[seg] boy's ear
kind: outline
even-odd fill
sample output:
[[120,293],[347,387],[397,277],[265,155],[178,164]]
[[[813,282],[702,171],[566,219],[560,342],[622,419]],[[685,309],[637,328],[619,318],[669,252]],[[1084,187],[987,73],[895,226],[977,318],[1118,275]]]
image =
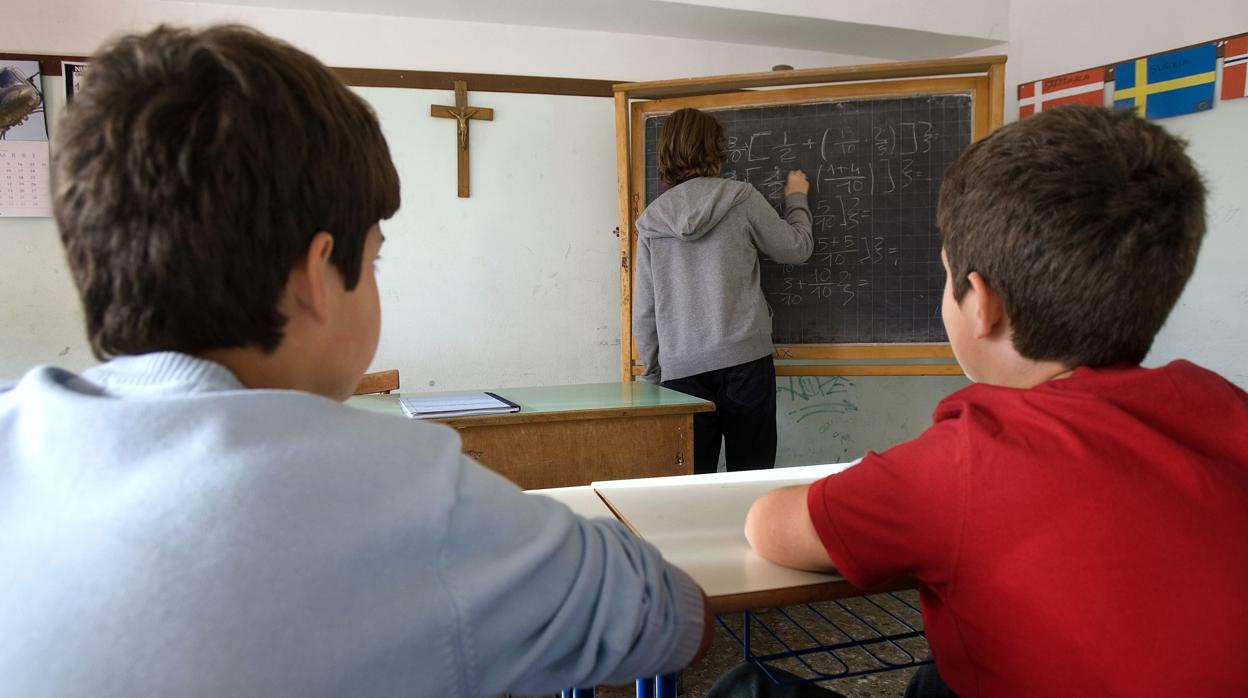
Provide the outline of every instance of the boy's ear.
[[978,272],[973,271],[968,274],[968,280],[974,293],[977,305],[974,318],[974,336],[979,339],[987,338],[1005,326],[1006,315],[1004,309],[1004,302],[1001,296]]
[[289,285],[293,300],[299,309],[306,313],[317,322],[328,322],[330,313],[328,285],[331,281],[330,257],[334,244],[332,235],[324,231],[315,234],[304,254],[296,264],[291,273]]

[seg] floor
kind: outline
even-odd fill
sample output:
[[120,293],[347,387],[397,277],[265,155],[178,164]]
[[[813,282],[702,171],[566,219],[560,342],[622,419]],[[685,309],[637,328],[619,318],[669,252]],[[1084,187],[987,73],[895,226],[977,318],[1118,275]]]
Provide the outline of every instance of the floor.
[[[754,655],[764,655],[872,637],[875,629],[890,634],[903,634],[922,627],[916,591],[764,611],[750,625]],[[926,641],[920,636],[876,646],[873,655],[856,648],[807,654],[805,665],[791,658],[768,663],[800,676],[813,678],[815,671],[831,676],[882,667],[881,661],[902,665],[930,657]],[[741,615],[723,618],[733,634],[718,624],[712,646],[705,656],[682,673],[680,696],[694,698],[704,696],[717,678],[744,659],[742,647],[732,635],[743,636]],[[902,697],[914,667],[835,679],[821,684],[850,698]],[[600,687],[596,692],[597,698],[630,698],[636,694],[632,686],[624,687]]]

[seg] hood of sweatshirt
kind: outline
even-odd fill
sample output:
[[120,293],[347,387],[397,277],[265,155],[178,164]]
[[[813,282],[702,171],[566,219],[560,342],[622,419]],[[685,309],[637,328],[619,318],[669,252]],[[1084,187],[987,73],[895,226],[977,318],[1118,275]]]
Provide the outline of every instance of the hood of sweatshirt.
[[716,226],[734,206],[744,201],[749,195],[751,187],[748,183],[715,177],[699,177],[680,184],[664,193],[646,208],[636,222],[639,235],[652,238],[668,237],[689,240],[699,239]]

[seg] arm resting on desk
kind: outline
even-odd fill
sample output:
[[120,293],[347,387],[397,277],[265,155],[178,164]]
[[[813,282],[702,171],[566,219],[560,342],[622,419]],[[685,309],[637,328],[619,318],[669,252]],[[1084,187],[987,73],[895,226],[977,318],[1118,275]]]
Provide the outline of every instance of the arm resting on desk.
[[808,484],[780,488],[767,493],[754,502],[746,516],[745,535],[752,548],[766,559],[781,565],[804,570],[822,572],[835,572],[835,567],[813,525],[807,504]]
[[684,667],[702,650],[707,626],[704,593],[687,574],[666,562],[655,547],[636,537],[619,521],[582,518],[551,498],[521,494],[512,483],[465,458],[445,537],[440,573],[461,625],[457,645],[465,659],[465,695],[546,694],[565,688],[629,682],[638,677],[671,673]]

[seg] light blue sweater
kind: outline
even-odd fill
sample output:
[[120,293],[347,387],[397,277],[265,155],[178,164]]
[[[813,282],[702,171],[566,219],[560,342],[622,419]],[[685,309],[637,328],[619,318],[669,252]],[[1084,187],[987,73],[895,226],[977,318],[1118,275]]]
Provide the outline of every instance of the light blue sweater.
[[79,376],[56,368],[35,368],[8,390],[0,389],[0,696],[90,696],[475,696],[544,692],[673,671],[691,660],[703,631],[700,592],[694,583],[615,521],[581,519],[553,499],[523,494],[509,482],[461,455],[459,437],[447,427],[364,412],[301,391],[247,390],[222,365],[168,352],[116,359]]

